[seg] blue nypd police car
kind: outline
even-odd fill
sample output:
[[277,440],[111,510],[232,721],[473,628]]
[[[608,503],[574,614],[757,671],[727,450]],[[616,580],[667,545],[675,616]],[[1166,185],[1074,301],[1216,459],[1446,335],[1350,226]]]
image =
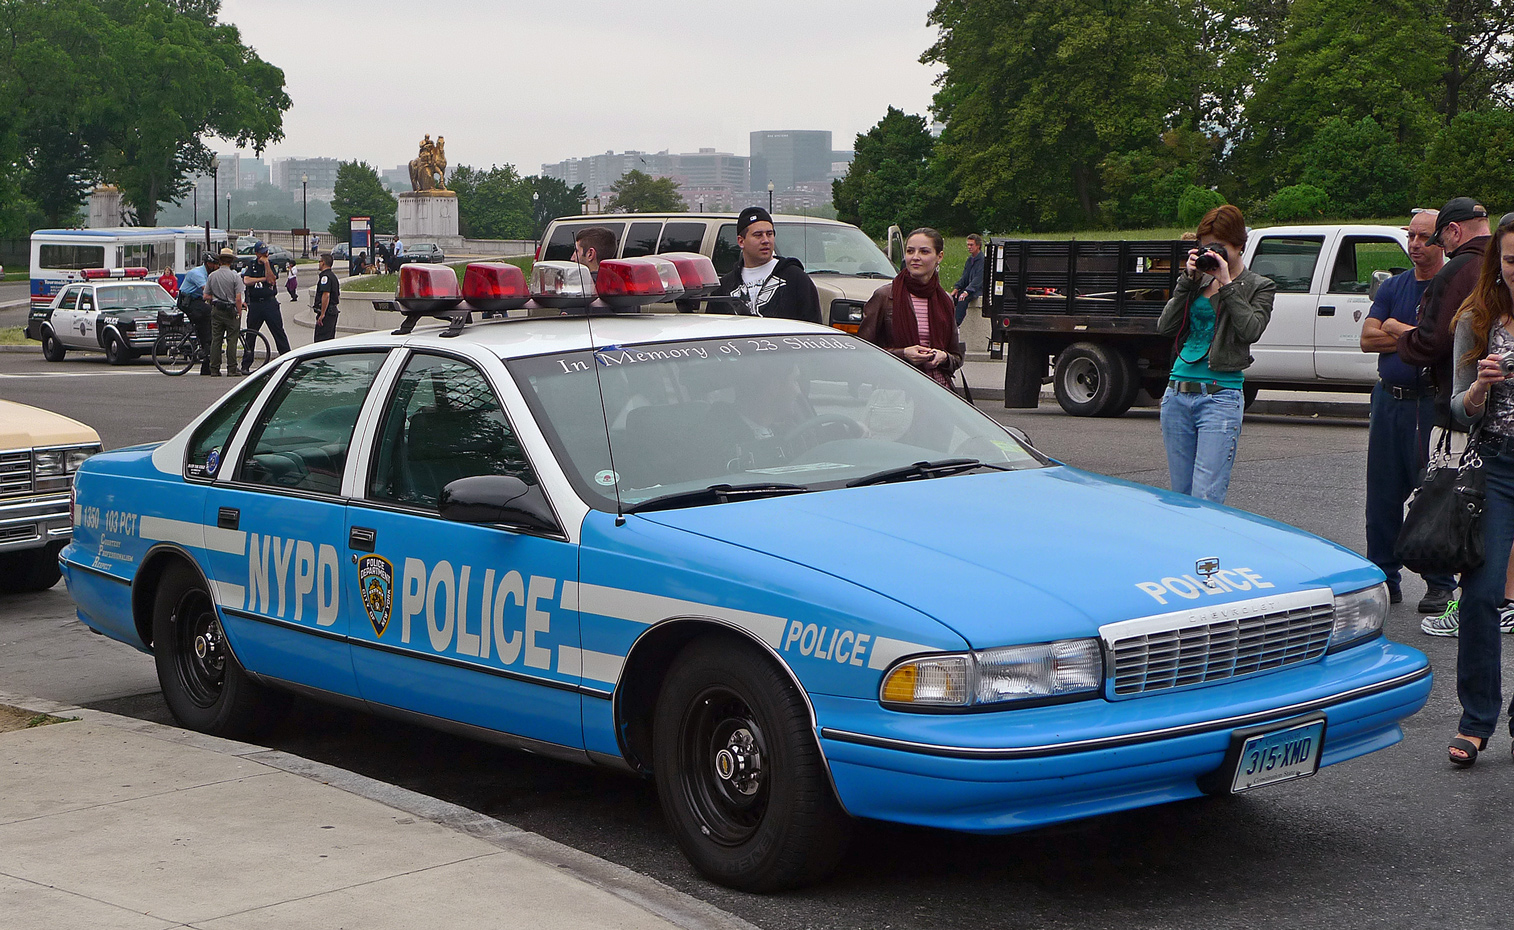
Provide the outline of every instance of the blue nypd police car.
[[680,847],[706,876],[736,887],[766,891],[816,879],[839,859],[853,817],[1002,834],[1144,805],[1273,785],[1393,745],[1432,687],[1426,657],[1381,635],[1389,598],[1379,570],[1347,549],[1263,518],[1060,465],[898,359],[833,329],[759,318],[632,314],[515,319],[349,337],[296,350],[241,383],[167,442],[94,455],[77,472],[74,538],[61,557],[69,588],[87,625],[154,655],[167,704],[186,728],[240,734],[267,720],[291,691],[561,758],[651,776]]

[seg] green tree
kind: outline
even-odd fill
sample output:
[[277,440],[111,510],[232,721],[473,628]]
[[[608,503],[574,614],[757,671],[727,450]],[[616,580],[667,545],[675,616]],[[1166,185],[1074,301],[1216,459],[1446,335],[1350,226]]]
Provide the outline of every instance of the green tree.
[[352,216],[371,216],[374,232],[392,235],[396,230],[397,199],[383,187],[375,169],[365,161],[340,162],[331,206],[336,216],[327,229],[337,241],[345,240],[350,230],[349,221]]
[[1195,227],[1209,211],[1227,202],[1223,195],[1216,190],[1190,185],[1182,191],[1178,201],[1177,220],[1180,226]]
[[1302,157],[1303,170],[1299,177],[1301,183],[1322,189],[1329,198],[1331,213],[1341,218],[1363,218],[1400,215],[1408,210],[1413,178],[1394,138],[1369,116],[1354,123],[1338,117],[1328,120],[1319,127]]
[[532,231],[530,188],[511,165],[493,166],[487,171],[459,165],[453,172],[448,184],[458,194],[459,226],[461,234],[469,238],[492,239],[516,239],[531,238]]
[[560,179],[542,176],[530,176],[524,180],[536,195],[535,210],[538,227],[537,236],[552,219],[581,213],[587,196],[584,186],[580,183],[570,187]]
[[624,174],[609,190],[613,195],[613,211],[623,213],[653,213],[687,210],[687,204],[679,192],[679,184],[671,178],[654,178],[636,169],[632,169]]
[[1447,24],[1450,40],[1441,81],[1445,92],[1439,110],[1448,123],[1463,112],[1489,109],[1501,95],[1506,98],[1514,81],[1514,4],[1506,0],[1437,0],[1438,19]]
[[882,120],[854,140],[855,155],[844,177],[833,182],[833,201],[839,218],[857,225],[876,238],[881,238],[892,223],[906,230],[922,226],[933,226],[952,232],[971,226],[959,216],[963,211],[951,207],[955,192],[950,187],[950,180],[935,169],[931,161],[935,143],[924,118],[889,107]]
[[1430,206],[1438,206],[1454,196],[1470,196],[1494,209],[1505,209],[1514,204],[1514,113],[1506,109],[1495,109],[1484,112],[1462,112],[1437,132],[1427,148],[1420,183],[1421,202]]
[[1296,223],[1315,222],[1323,219],[1329,209],[1330,199],[1324,190],[1307,184],[1298,184],[1279,189],[1267,202],[1262,213],[1274,222],[1283,223]]

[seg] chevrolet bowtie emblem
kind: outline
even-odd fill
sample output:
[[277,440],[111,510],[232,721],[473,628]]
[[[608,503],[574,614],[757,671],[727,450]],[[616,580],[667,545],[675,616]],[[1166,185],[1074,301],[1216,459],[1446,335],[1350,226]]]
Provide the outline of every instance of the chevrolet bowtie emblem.
[[1218,558],[1211,557],[1198,560],[1195,564],[1196,573],[1204,577],[1207,583],[1220,569],[1220,562]]

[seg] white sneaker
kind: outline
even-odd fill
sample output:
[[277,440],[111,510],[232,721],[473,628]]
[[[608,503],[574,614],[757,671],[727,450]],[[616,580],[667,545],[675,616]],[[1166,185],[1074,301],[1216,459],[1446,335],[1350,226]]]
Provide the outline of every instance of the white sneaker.
[[1459,600],[1452,600],[1443,613],[1437,616],[1423,618],[1421,625],[1422,632],[1428,635],[1447,637],[1457,637],[1459,632]]
[[1499,627],[1501,633],[1508,634],[1514,634],[1514,603],[1506,602],[1498,608]]

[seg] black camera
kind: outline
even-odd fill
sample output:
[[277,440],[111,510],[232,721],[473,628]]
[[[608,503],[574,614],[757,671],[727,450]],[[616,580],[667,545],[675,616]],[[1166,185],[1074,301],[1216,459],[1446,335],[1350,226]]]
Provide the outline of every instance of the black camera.
[[1197,247],[1199,253],[1196,258],[1195,263],[1198,270],[1205,273],[1212,273],[1217,271],[1222,260],[1228,262],[1228,252],[1223,244],[1217,243],[1207,246],[1201,245]]

